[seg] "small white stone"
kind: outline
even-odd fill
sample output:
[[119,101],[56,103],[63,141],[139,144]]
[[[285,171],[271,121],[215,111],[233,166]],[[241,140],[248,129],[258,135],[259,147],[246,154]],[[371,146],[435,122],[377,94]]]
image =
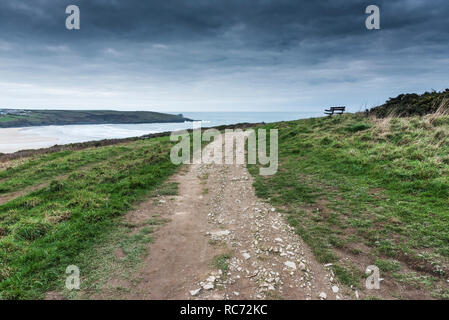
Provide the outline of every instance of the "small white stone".
[[298,268],[302,271],[306,270],[306,268],[305,264],[301,262],[298,267],[300,267]]
[[284,241],[280,238],[275,238],[274,240],[277,242],[282,242]]
[[236,296],[239,296],[239,292],[235,292],[234,290],[233,294]]
[[204,285],[203,288],[205,290],[210,290],[214,288],[214,285],[212,283],[208,283]]
[[290,261],[286,261],[284,264],[288,267],[293,269],[296,270],[296,265],[295,263]]
[[226,236],[230,234],[230,231],[228,230],[222,230],[224,231],[219,231],[211,232],[210,234],[213,236]]
[[246,252],[241,255],[245,258],[243,259],[247,260],[250,259],[251,256],[247,253]]
[[334,293],[338,293],[339,292],[339,288],[338,287],[334,285],[333,287],[332,285],[332,290]]
[[321,292],[319,295],[319,298],[324,300],[325,299],[327,298],[327,294],[325,292]]
[[194,296],[198,295],[201,289],[202,288],[197,288],[199,289],[191,290],[189,291],[192,296]]
[[275,210],[275,208],[271,208],[271,211],[274,212]]

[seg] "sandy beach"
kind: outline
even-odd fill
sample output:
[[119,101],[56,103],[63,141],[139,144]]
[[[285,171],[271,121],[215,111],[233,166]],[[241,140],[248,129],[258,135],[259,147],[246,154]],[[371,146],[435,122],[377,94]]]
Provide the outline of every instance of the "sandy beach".
[[50,137],[41,136],[29,133],[21,128],[0,128],[0,153],[10,153],[26,149],[32,149],[51,146],[57,143],[58,139]]
[[[12,153],[20,150],[50,147],[56,144],[60,145],[107,139],[117,139],[141,136],[147,134],[162,132],[192,129],[192,122],[187,122],[181,123],[159,123],[137,124],[107,124],[85,125],[41,126],[14,128],[0,128],[0,153]],[[272,122],[292,120],[320,115],[322,113],[298,112],[242,112],[238,113],[221,112],[191,112],[184,115],[192,119],[201,119],[203,127],[208,127],[245,122]]]

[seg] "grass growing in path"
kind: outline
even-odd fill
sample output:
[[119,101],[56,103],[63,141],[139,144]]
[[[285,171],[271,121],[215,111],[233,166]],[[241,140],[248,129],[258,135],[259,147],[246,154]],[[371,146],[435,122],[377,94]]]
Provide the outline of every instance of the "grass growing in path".
[[[410,287],[419,287],[428,296],[442,290],[447,286],[446,280],[449,274],[449,117],[396,118],[379,120],[365,118],[361,115],[348,114],[343,116],[309,119],[265,125],[266,129],[279,128],[279,170],[275,175],[266,177],[260,176],[256,166],[249,166],[250,173],[254,174],[256,193],[285,211],[290,223],[310,246],[321,263],[334,263],[334,271],[343,283],[362,286],[364,278],[364,269],[370,264],[379,263],[382,274],[395,290],[404,289],[409,280]],[[411,272],[423,273],[432,285],[423,285],[413,277],[397,276]]]
[[228,262],[228,260],[233,256],[229,253],[223,253],[225,254],[221,254],[214,257],[213,262],[213,266],[217,269],[222,270],[223,272],[227,271],[229,267]]

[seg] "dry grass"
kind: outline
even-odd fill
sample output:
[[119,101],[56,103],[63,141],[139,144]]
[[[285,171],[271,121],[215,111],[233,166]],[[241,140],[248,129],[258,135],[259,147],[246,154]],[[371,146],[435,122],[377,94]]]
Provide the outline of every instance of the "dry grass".
[[446,116],[449,115],[449,100],[448,98],[444,98],[446,99],[443,99],[436,111],[432,114],[431,114],[426,117],[429,123],[432,124],[433,124],[434,120],[442,116]]
[[22,164],[27,160],[25,159],[17,159],[13,160],[7,160],[3,162],[0,162],[0,171],[5,170],[9,168],[13,168],[18,166]]
[[[382,138],[386,136],[391,133],[391,125],[392,119],[394,119],[402,124],[410,125],[410,120],[415,117],[406,117],[400,118],[396,116],[395,110],[391,110],[386,118],[379,118],[374,115],[368,116],[368,119],[374,123],[378,136]],[[435,127],[435,121],[444,117],[449,116],[449,98],[444,98],[441,102],[435,112],[417,119],[421,128],[426,129],[430,129]],[[445,129],[444,135],[446,136],[447,133]]]
[[377,118],[374,116],[370,116],[370,120],[374,123],[377,130],[378,135],[381,137],[383,137],[389,134],[390,132],[390,124],[393,117],[391,116],[389,116],[385,118]]

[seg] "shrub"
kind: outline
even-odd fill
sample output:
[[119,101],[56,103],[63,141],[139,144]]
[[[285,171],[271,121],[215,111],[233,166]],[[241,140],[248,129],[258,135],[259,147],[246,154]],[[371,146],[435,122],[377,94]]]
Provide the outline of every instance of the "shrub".
[[384,118],[390,116],[406,117],[415,115],[420,116],[436,112],[445,99],[449,97],[449,88],[444,91],[438,92],[426,92],[420,95],[415,93],[409,94],[401,94],[394,98],[390,98],[386,103],[366,111],[366,115],[373,115],[379,118]]

